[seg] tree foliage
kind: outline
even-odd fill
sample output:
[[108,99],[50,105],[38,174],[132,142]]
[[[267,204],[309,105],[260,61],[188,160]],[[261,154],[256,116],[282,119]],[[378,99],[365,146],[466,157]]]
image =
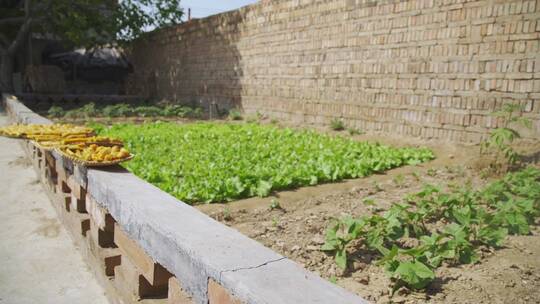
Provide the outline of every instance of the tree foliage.
[[139,37],[146,31],[179,23],[183,14],[180,4],[180,0],[78,0],[0,0],[0,55],[2,59],[3,69],[0,75],[0,88],[11,89],[10,79],[15,55],[24,47],[30,33],[39,33],[45,37],[57,39],[75,46],[89,47],[130,41]]
[[18,0],[5,0],[0,2],[0,31],[8,38],[15,39],[17,34],[26,23],[31,23],[31,31],[60,38],[80,46],[92,45],[131,40],[137,38],[147,30],[180,23],[183,14],[179,0],[122,0],[118,2],[114,1],[92,0],[54,0],[44,1]]

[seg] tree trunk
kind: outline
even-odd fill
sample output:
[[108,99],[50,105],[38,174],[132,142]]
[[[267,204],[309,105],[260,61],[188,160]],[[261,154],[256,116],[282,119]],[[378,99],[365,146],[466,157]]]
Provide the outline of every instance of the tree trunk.
[[0,90],[5,93],[6,92],[14,92],[13,83],[13,74],[15,55],[5,54],[1,56],[0,77]]
[[0,50],[1,59],[2,65],[0,68],[0,89],[4,92],[14,92],[13,81],[13,72],[15,64],[16,55],[24,45],[28,39],[33,19],[29,17],[29,13],[30,1],[28,0],[25,3],[25,7],[27,19],[26,20],[19,30],[16,36],[14,41],[6,49]]

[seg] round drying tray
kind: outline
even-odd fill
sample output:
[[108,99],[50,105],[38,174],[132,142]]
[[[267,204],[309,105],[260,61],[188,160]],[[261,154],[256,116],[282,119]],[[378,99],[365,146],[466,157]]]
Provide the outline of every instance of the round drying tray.
[[72,161],[73,162],[86,167],[104,167],[116,165],[126,161],[128,161],[134,158],[134,154],[130,154],[128,157],[111,161],[104,161],[100,162],[96,161],[90,161],[82,160],[80,159],[67,154],[61,150],[57,149],[58,152],[64,157]]

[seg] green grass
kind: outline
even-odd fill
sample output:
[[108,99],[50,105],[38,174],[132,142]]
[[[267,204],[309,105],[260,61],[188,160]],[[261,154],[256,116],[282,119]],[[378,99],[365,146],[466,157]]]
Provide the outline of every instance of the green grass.
[[404,148],[397,149],[373,143],[359,142],[342,137],[333,137],[306,130],[302,131],[252,124],[230,124],[210,123],[182,124],[157,122],[140,125],[126,124],[119,124],[109,127],[94,125],[100,134],[122,138],[136,157],[125,165],[132,172],[167,192],[188,203],[221,202],[256,196],[264,197],[274,191],[365,176],[403,165],[419,163],[434,158],[432,152],[426,149]]

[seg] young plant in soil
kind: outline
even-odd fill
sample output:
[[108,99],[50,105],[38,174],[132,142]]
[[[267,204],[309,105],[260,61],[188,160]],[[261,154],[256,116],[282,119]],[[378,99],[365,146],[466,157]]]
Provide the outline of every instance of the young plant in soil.
[[272,199],[270,203],[269,208],[271,211],[274,210],[281,210],[283,209],[280,204],[276,199]]
[[354,136],[363,134],[364,132],[359,129],[355,128],[348,128],[347,130],[349,134],[349,135]]
[[490,134],[488,138],[481,143],[481,148],[480,153],[483,154],[491,152],[495,154],[496,160],[495,165],[501,167],[505,166],[507,168],[515,164],[518,158],[518,154],[514,149],[512,145],[515,140],[521,137],[520,133],[516,129],[511,127],[511,124],[521,125],[527,128],[531,128],[532,124],[531,120],[522,116],[523,109],[521,105],[517,104],[504,104],[501,111],[494,112],[492,116],[499,119],[502,119],[503,123],[501,127],[494,129]]
[[345,130],[345,126],[344,121],[338,118],[335,118],[331,120],[330,124],[330,128],[334,131],[341,131]]
[[233,121],[242,120],[242,114],[239,110],[235,109],[231,109],[228,114],[228,118]]
[[403,203],[394,205],[382,215],[365,216],[356,219],[348,217],[336,221],[327,229],[326,242],[320,250],[333,252],[336,264],[344,270],[347,266],[347,251],[352,243],[379,253],[380,258],[376,263],[385,269],[394,282],[393,291],[403,286],[413,289],[424,289],[435,279],[435,270],[443,264],[470,264],[478,261],[477,247],[483,246],[496,248],[502,246],[507,234],[525,235],[530,233],[530,227],[540,215],[540,169],[530,167],[519,172],[508,174],[502,179],[490,184],[482,190],[474,191],[469,188],[461,189],[457,187],[447,192],[442,191],[438,186],[426,185],[421,192],[409,195]]

